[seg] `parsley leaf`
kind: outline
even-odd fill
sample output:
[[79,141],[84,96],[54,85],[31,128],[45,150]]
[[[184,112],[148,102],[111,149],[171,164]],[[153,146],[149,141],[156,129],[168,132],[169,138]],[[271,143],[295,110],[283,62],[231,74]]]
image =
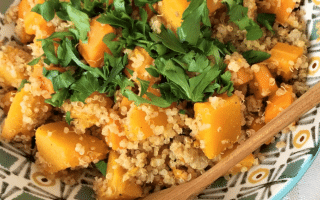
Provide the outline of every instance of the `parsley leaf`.
[[104,161],[102,160],[97,163],[95,163],[95,165],[100,172],[101,172],[104,177],[106,176],[107,167],[107,163]]
[[270,58],[271,55],[268,53],[262,51],[250,50],[248,51],[247,51],[242,54],[243,56],[247,61],[250,65],[261,62],[269,58]]
[[33,66],[37,64],[38,64],[42,57],[43,56],[45,55],[43,55],[39,57],[34,59],[28,63],[29,66]]
[[274,14],[262,13],[258,13],[257,20],[257,22],[264,26],[270,31],[273,33],[275,33],[272,27],[273,27],[274,21],[275,23],[276,15]]
[[23,88],[26,83],[30,83],[28,80],[24,79],[23,79],[20,84],[19,89],[18,87],[18,92],[20,92]]
[[50,99],[46,99],[45,102],[52,105],[52,106],[57,107],[61,107],[64,101],[68,99],[70,96],[70,94],[68,88],[64,88],[58,91],[54,94],[51,95],[52,98]]
[[79,38],[82,42],[86,43],[87,39],[87,35],[90,30],[90,21],[89,16],[85,13],[79,10],[78,10],[70,5],[68,5],[67,8],[67,12],[69,16],[71,21],[74,23],[76,28],[79,32]]
[[59,1],[60,0],[49,0],[47,1],[46,1],[42,4],[38,4],[33,7],[32,10],[32,11],[37,13],[43,16],[43,17],[46,21],[50,21],[54,18],[55,12],[55,10],[58,10],[60,6]]
[[161,0],[135,0],[134,3],[137,7],[143,7],[147,4],[151,5],[160,1]]
[[228,14],[230,17],[230,21],[234,22],[240,29],[241,30],[246,30],[247,32],[247,37],[246,35],[247,40],[256,40],[262,37],[263,36],[263,32],[258,24],[248,17],[247,12],[248,14],[248,8],[242,5],[242,1],[232,0],[223,0],[222,2],[227,4],[228,10]]
[[166,30],[162,24],[161,31],[161,33],[159,34],[153,33],[155,32],[151,33],[150,34],[151,39],[155,42],[161,42],[168,48],[176,52],[184,54],[186,53],[186,51],[184,47],[177,37],[176,36],[171,30]]
[[73,90],[73,93],[70,98],[71,102],[78,101],[84,102],[88,96],[89,97],[93,92],[97,91],[101,93],[104,91],[102,89],[101,91],[99,80],[94,77],[91,73],[85,72],[81,77],[80,79],[79,79],[71,85],[71,89]]
[[69,126],[71,124],[71,120],[72,121],[75,119],[71,118],[71,113],[72,112],[68,111],[67,110],[65,119]]
[[197,42],[199,38],[200,32],[200,22],[202,21],[204,25],[208,26],[212,26],[211,25],[209,17],[209,12],[207,6],[206,1],[200,0],[191,0],[190,4],[183,14],[183,21],[181,25],[182,26],[178,28],[177,32],[179,37],[181,41],[185,41],[192,45],[196,45]]

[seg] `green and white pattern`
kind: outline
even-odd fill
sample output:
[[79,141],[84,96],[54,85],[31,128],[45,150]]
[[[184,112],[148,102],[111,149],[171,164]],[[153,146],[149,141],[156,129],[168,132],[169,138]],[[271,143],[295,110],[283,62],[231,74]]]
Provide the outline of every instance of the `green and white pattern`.
[[[296,184],[310,166],[319,152],[320,146],[319,128],[320,124],[320,105],[310,111],[301,118],[295,131],[284,134],[273,143],[267,146],[265,145],[261,148],[261,152],[265,158],[260,165],[253,167],[247,172],[238,174],[229,180],[220,178],[198,196],[198,199],[245,200],[265,200],[270,199],[275,200],[282,199]],[[34,152],[29,155],[7,144],[0,141],[0,200],[95,200],[92,188],[95,173],[88,170],[80,177],[80,184],[70,186],[63,183],[59,180],[51,181],[44,176],[35,168],[33,156]],[[316,33],[317,31],[316,25],[320,20],[320,1],[316,0],[305,0],[302,5],[306,11],[307,31],[311,44],[309,51],[311,62],[309,66],[309,73],[307,81],[308,85],[312,86],[320,80],[320,39]],[[12,35],[13,25],[8,25],[4,26],[0,23],[0,40],[9,40],[14,39]],[[283,141],[286,145],[282,148],[278,149],[276,145],[278,141]]]

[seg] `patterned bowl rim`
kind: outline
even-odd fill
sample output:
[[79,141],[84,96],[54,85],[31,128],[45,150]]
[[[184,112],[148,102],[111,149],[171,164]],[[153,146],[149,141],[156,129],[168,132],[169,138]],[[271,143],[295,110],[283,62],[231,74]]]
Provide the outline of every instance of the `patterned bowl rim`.
[[[298,174],[295,177],[291,179],[290,183],[286,186],[285,186],[277,193],[269,200],[279,200],[285,197],[288,193],[292,191],[295,186],[297,186],[298,183],[302,178],[305,174],[310,168],[314,162],[317,157],[319,156],[320,148],[318,148],[317,151],[316,155],[309,161],[305,162],[304,163],[301,167]],[[320,133],[320,129],[318,132],[319,132],[318,134]]]

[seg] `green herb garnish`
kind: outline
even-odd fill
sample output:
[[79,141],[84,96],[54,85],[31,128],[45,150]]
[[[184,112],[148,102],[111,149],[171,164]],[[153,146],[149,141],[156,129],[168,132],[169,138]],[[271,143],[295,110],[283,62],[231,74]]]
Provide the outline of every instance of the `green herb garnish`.
[[69,126],[71,124],[71,120],[72,121],[75,119],[71,118],[71,113],[72,112],[68,111],[67,110],[65,119]]
[[100,172],[101,172],[104,177],[106,176],[107,167],[107,163],[104,161],[102,160],[97,163],[95,163],[95,165]]
[[19,89],[18,87],[18,92],[20,92],[23,88],[26,83],[30,83],[28,80],[24,79],[23,79],[20,84]]

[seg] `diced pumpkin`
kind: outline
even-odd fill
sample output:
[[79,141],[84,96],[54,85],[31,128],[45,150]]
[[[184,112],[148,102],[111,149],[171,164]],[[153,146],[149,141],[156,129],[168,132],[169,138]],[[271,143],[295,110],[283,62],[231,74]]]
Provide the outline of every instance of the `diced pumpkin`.
[[[253,165],[255,161],[255,159],[252,153],[245,158],[237,164],[232,168],[227,172],[233,175],[237,175],[235,174],[242,172],[242,170],[246,170],[246,171],[250,169]],[[226,157],[232,153],[237,147],[237,145],[235,145],[232,149],[228,149],[223,153],[221,157],[222,159]]]
[[228,147],[232,145],[236,142],[238,138],[241,134],[241,108],[240,99],[235,95],[228,97],[224,95],[221,97],[211,97],[209,102],[199,103],[194,103],[194,108],[196,120],[200,122],[201,127],[197,127],[199,131],[196,136],[197,139],[204,143],[204,148],[202,149],[207,157],[211,160],[220,154]]
[[266,123],[259,118],[260,117],[255,116],[254,119],[251,124],[249,128],[254,130],[256,132],[262,128],[265,124]]
[[66,112],[70,111],[70,117],[74,119],[72,122],[76,127],[75,128],[80,131],[84,132],[86,128],[92,127],[94,125],[100,126],[102,124],[106,122],[104,121],[108,121],[108,118],[102,119],[100,117],[101,115],[106,116],[105,113],[106,114],[113,104],[113,102],[110,98],[105,95],[107,94],[102,94],[98,92],[94,92],[85,100],[85,104],[80,104],[76,102],[72,102],[71,104],[66,104],[66,103],[62,106],[62,110]]
[[257,64],[252,66],[254,73],[254,78],[250,83],[249,85],[251,90],[252,90],[256,98],[259,99],[269,96],[276,92],[278,88],[276,84],[276,82],[270,71],[265,65],[261,64]]
[[48,24],[48,22],[39,14],[34,12],[31,12],[27,13],[24,20],[25,26],[25,30],[27,34],[31,35],[35,35],[41,38],[44,38],[49,36],[53,33],[55,32],[55,26]]
[[31,138],[34,134],[34,129],[39,125],[44,123],[46,119],[50,116],[52,107],[44,102],[44,98],[41,96],[34,96],[29,92],[28,92],[23,89],[16,94],[10,107],[7,118],[5,120],[3,125],[1,137],[7,140],[11,140],[17,135],[24,135]]
[[[26,44],[33,41],[34,35],[27,34],[25,28],[25,23],[24,25],[25,17],[26,15],[31,12],[31,6],[29,2],[29,0],[21,0],[21,1],[18,6],[18,16],[19,20],[18,20],[16,29],[16,33],[22,43]],[[38,0],[34,2],[40,4],[41,4],[45,2],[44,0]]]
[[173,172],[175,179],[176,179],[180,182],[182,182],[182,183],[187,181],[188,179],[188,172],[185,170],[178,169],[174,167],[173,166],[172,171]]
[[83,134],[79,135],[74,132],[73,127],[69,126],[66,122],[56,122],[52,123],[43,125],[37,129],[36,134],[36,143],[39,154],[48,164],[47,172],[52,173],[69,168],[73,168],[79,166],[85,165],[97,160],[105,159],[108,152],[108,148],[106,144],[101,140],[95,137],[88,134]]
[[239,86],[247,83],[253,79],[253,74],[251,69],[249,68],[242,68],[237,72],[236,73],[237,77],[235,81],[234,79],[233,82],[235,86]]
[[[136,79],[139,78],[143,80],[150,81],[151,85],[156,81],[156,78],[150,75],[146,70],[146,68],[148,68],[153,64],[154,60],[148,53],[144,48],[140,47],[136,47],[129,55],[128,59],[129,59],[128,65],[125,67],[134,72],[135,73],[134,76],[133,80],[134,80],[138,83],[140,82]],[[132,77],[128,70],[125,69],[124,72],[128,78],[131,78]]]
[[21,1],[18,6],[18,18],[24,19],[25,15],[31,11],[31,7],[29,3],[29,0],[21,0]]
[[222,7],[223,5],[221,1],[222,0],[207,0],[207,6],[209,10],[209,14],[211,15],[215,13],[215,11]]
[[108,146],[112,148],[112,149],[116,151],[117,150],[122,149],[122,147],[120,147],[120,143],[122,140],[126,140],[128,139],[124,136],[119,136],[119,134],[123,132],[123,128],[119,121],[120,120],[115,120],[111,118],[110,118],[109,122],[103,127],[103,135],[105,135]]
[[265,62],[273,63],[271,64],[275,65],[277,70],[280,71],[281,76],[287,81],[292,78],[293,72],[296,69],[291,65],[289,64],[291,60],[291,62],[295,63],[298,59],[300,57],[303,55],[303,48],[291,45],[284,43],[280,43],[279,41],[271,50],[271,57]]
[[114,151],[111,151],[108,158],[107,171],[107,175],[108,179],[105,179],[101,182],[97,182],[96,185],[97,190],[96,192],[99,200],[132,200],[141,197],[143,193],[141,186],[130,180],[123,181],[123,177],[127,172],[127,170],[120,166],[116,161],[119,157],[118,153]]
[[[135,106],[132,106],[127,114],[126,123],[125,121],[124,126],[127,138],[133,141],[137,141],[142,140],[154,135],[154,131],[157,126],[161,126],[165,128],[167,124],[167,116],[165,112],[163,111],[159,111],[159,109],[155,106],[149,105],[145,105],[139,106],[133,105]],[[143,110],[143,108],[147,110],[148,114]]]
[[[53,86],[53,85],[50,79],[46,78],[43,74],[43,66],[40,65],[40,64],[36,64],[38,65],[33,66],[33,71],[31,76],[34,78],[35,78],[40,82],[39,86],[41,90],[45,90],[48,92],[45,96],[44,94],[44,98],[48,99],[51,98],[51,94],[55,93]],[[65,68],[63,68],[57,67],[51,66],[45,69],[50,70],[56,70],[62,72],[66,71],[65,70]]]
[[15,96],[17,92],[18,91],[12,90],[14,91],[10,91],[5,94],[1,99],[0,103],[0,107],[1,107],[6,115],[8,114],[10,107],[12,103],[13,99]]
[[32,58],[31,54],[19,46],[17,45],[12,45],[10,44],[2,48],[2,51],[0,51],[0,86],[13,87],[17,88],[21,85],[20,84],[23,79],[28,79],[27,64]]
[[111,52],[107,45],[103,42],[103,39],[106,34],[112,33],[116,33],[115,29],[111,26],[107,24],[101,24],[101,23],[97,21],[98,17],[94,18],[93,18],[90,24],[90,30],[88,34],[88,39],[87,43],[85,43],[80,40],[79,44],[78,49],[80,53],[86,61],[91,67],[101,67],[103,66],[104,58],[104,53],[112,54],[111,53]]
[[276,16],[276,21],[282,24],[282,25],[286,23],[295,6],[296,2],[297,1],[291,0],[267,0],[262,2],[264,3],[262,4],[260,4],[260,6],[258,10],[259,13],[266,13],[275,14]]
[[282,111],[292,104],[294,100],[294,95],[293,90],[291,85],[286,85],[282,87],[275,93],[275,94],[269,97],[265,111],[265,123],[267,123],[271,121],[274,118]]
[[159,4],[159,12],[167,27],[171,28],[174,32],[176,32],[178,27],[180,27],[182,23],[182,16],[184,12],[187,8],[189,6],[190,2],[186,0],[162,0],[161,4]]

